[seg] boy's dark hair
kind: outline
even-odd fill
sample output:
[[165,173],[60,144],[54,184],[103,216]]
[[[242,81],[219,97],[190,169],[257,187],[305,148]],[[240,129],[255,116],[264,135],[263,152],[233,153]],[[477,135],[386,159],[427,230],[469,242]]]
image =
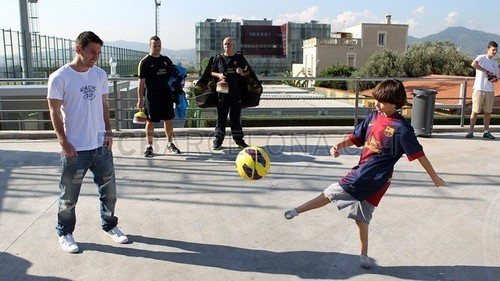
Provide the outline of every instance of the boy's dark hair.
[[80,33],[76,39],[76,45],[80,45],[82,49],[86,47],[89,43],[97,43],[101,46],[103,45],[103,41],[94,33],[91,31],[85,31],[81,33]]
[[487,48],[489,49],[489,48],[493,47],[498,48],[498,44],[494,41],[490,41],[488,44]]
[[155,35],[150,37],[150,42],[151,40],[155,41],[162,40],[157,36]]
[[407,103],[407,99],[406,92],[404,86],[402,82],[396,79],[389,79],[381,82],[376,86],[373,92],[373,97],[378,101],[384,103],[388,103],[396,105],[396,109],[400,109]]

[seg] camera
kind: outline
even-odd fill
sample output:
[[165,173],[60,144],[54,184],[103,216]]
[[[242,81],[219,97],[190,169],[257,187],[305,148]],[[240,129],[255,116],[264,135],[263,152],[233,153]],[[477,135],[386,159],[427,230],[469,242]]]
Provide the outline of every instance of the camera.
[[488,81],[493,81],[497,79],[497,76],[491,73],[488,73],[487,76],[488,77]]

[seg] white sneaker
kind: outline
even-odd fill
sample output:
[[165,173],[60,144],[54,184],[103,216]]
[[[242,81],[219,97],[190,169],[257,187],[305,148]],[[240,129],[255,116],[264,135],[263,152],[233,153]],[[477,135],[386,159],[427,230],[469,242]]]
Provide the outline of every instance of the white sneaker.
[[367,269],[371,267],[371,262],[369,257],[364,255],[360,255],[360,266],[363,268]]
[[128,238],[116,225],[114,228],[107,232],[106,231],[106,235],[113,239],[114,241],[118,243],[123,244],[128,242]]
[[77,243],[75,241],[72,235],[73,234],[67,234],[59,237],[59,242],[63,250],[70,253],[76,253],[79,251],[79,247]]

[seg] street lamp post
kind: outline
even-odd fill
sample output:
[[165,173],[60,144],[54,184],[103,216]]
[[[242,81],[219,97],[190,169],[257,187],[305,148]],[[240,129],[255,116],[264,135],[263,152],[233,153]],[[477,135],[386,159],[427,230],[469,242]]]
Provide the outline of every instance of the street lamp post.
[[19,0],[20,14],[20,18],[22,47],[20,48],[21,52],[22,78],[34,78],[33,59],[32,39],[31,34],[29,19],[28,10],[28,2],[25,0]]
[[155,35],[158,36],[159,22],[159,8],[161,5],[161,0],[154,0],[155,2]]

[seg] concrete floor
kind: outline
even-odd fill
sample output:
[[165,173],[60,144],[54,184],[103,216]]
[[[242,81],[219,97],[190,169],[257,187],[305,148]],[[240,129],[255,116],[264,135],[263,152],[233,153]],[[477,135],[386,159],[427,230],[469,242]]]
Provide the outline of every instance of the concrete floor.
[[122,229],[132,242],[122,245],[116,244],[100,230],[99,204],[90,172],[86,177],[77,208],[77,226],[74,235],[82,251],[76,254],[67,254],[60,249],[54,227],[56,220],[59,172],[59,145],[55,139],[0,139],[0,280],[347,280],[500,280],[500,151],[498,130],[494,131],[498,138],[492,141],[477,138],[466,140],[463,132],[436,131],[431,138],[419,138],[429,159],[448,186],[439,189],[435,188],[418,161],[410,162],[404,157],[397,163],[392,186],[375,212],[370,229],[370,256],[375,264],[368,270],[359,267],[359,246],[357,230],[353,221],[346,218],[346,211],[338,211],[332,205],[304,214],[290,221],[284,219],[282,212],[316,196],[327,186],[341,177],[358,161],[359,149],[352,148],[339,158],[329,156],[329,147],[346,136],[340,129],[337,133],[316,128],[304,133],[270,128],[265,130],[248,130],[247,142],[264,148],[272,158],[271,171],[268,176],[258,181],[246,181],[240,178],[235,170],[234,161],[239,150],[227,139],[221,151],[211,151],[211,138],[207,135],[179,134],[175,141],[184,154],[170,155],[165,152],[165,139],[156,142],[158,155],[152,158],[143,158],[144,139],[124,134],[115,137],[114,149],[119,198],[116,211]]

